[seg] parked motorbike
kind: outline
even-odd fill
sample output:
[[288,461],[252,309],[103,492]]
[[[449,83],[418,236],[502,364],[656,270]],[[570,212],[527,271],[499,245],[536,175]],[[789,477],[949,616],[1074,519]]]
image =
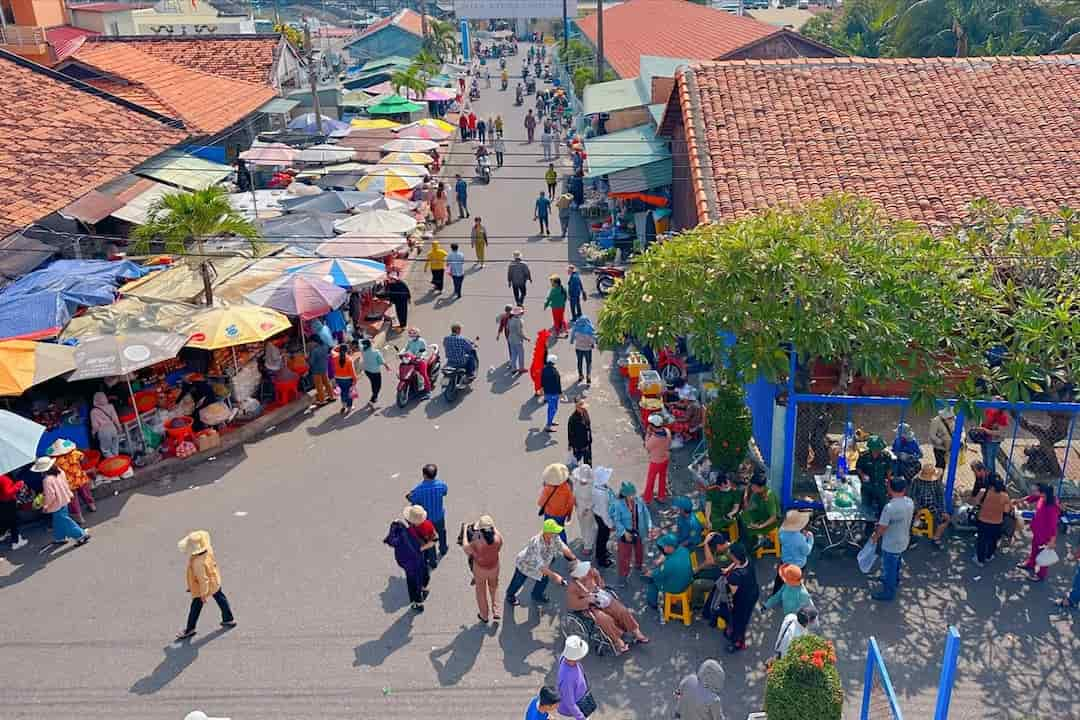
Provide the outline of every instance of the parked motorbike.
[[595,268],[594,273],[596,280],[596,289],[598,294],[602,296],[606,296],[617,282],[621,281],[625,276],[625,268],[609,265]]
[[534,78],[530,77],[526,81],[526,93],[531,94],[535,93],[536,89],[536,82]]
[[485,184],[489,184],[491,181],[492,173],[490,163],[486,155],[478,159],[477,172],[477,179]]
[[[398,356],[399,363],[398,370],[398,383],[396,393],[396,403],[399,408],[404,408],[410,400],[424,393],[424,380],[419,369],[419,358],[413,353],[399,350],[396,346],[392,345]],[[428,347],[426,359],[428,363],[428,373],[430,378],[438,377],[441,366],[441,361],[439,347],[433,344]]]
[[[463,367],[443,367],[442,372],[444,383],[443,392],[443,396],[447,403],[453,403],[462,388],[469,386],[476,379],[476,374],[469,375]],[[474,341],[478,347],[479,340],[478,336]]]
[[469,95],[470,100],[478,100],[480,97],[480,92],[478,87],[471,87]]

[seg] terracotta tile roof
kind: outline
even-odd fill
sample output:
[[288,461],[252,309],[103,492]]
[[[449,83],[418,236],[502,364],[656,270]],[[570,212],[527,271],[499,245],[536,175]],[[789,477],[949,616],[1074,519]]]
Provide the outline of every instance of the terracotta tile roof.
[[111,45],[128,45],[158,59],[213,75],[272,87],[271,76],[279,46],[284,47],[278,34],[261,34],[263,35],[172,38],[142,37],[95,37],[91,42]]
[[894,216],[930,224],[959,220],[971,200],[984,196],[1005,204],[1046,211],[1063,204],[1080,205],[1080,55],[1026,57],[871,60],[859,58],[710,62],[681,72],[664,122],[667,127],[677,106],[688,135],[707,149],[706,167],[689,160],[695,188],[705,192],[697,198],[699,220],[738,217],[764,207],[809,201],[834,192],[849,192],[872,198]]
[[133,43],[92,42],[84,44],[70,59],[103,73],[107,79],[126,81],[129,85],[115,84],[107,86],[107,90],[137,103],[147,102],[151,107],[168,108],[168,116],[179,118],[192,133],[201,135],[218,133],[236,123],[276,96],[276,92],[269,87],[213,75],[158,58]]
[[[739,16],[684,0],[629,0],[604,11],[604,32],[605,60],[622,79],[638,76],[640,55],[688,58],[698,60],[713,60],[721,58],[731,52],[778,32],[778,28],[745,16]],[[596,42],[597,20],[595,13],[575,22],[595,47]]]
[[67,205],[98,186],[126,172],[140,163],[184,141],[187,133],[125,106],[118,100],[100,96],[90,88],[76,81],[61,79],[56,73],[0,51],[0,84],[3,100],[0,104],[0,124],[6,139],[0,147],[0,236],[6,235]]

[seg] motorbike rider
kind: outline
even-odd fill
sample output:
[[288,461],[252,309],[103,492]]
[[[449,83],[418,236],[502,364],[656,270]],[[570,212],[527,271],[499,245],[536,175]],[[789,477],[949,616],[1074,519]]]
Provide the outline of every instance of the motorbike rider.
[[488,150],[485,144],[479,144],[475,152],[478,173],[482,172],[483,168],[483,165],[487,163]]
[[462,326],[456,322],[451,325],[451,334],[445,337],[443,341],[444,354],[448,368],[463,368],[470,377],[475,376],[478,365],[478,355],[475,343],[461,335]]
[[508,87],[508,83],[509,77],[508,72],[504,67],[501,73],[501,77],[502,89],[504,90]]
[[516,104],[520,105],[523,104],[524,92],[524,87],[523,83],[519,82],[516,88]]
[[408,332],[409,340],[404,349],[404,352],[409,353],[416,357],[416,364],[419,372],[424,381],[424,392],[428,393],[432,390],[432,385],[429,373],[429,366],[428,357],[429,349],[428,344],[420,334],[419,330],[415,327],[409,327]]

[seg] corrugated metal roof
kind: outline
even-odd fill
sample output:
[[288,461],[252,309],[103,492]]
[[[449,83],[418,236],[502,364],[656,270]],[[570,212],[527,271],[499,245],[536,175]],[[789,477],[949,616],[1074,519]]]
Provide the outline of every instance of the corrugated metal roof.
[[654,126],[648,124],[585,140],[585,148],[588,158],[588,178],[612,174],[633,168],[637,168],[667,160],[668,179],[666,184],[670,184],[671,155],[666,142],[656,136]]
[[230,175],[232,171],[231,167],[188,155],[178,151],[168,151],[143,163],[132,170],[135,174],[153,179],[159,182],[190,190],[204,189],[221,181]]
[[608,113],[623,109],[638,107],[648,104],[651,98],[636,78],[617,80],[593,84],[585,87],[583,95],[583,110],[586,115],[602,113]]

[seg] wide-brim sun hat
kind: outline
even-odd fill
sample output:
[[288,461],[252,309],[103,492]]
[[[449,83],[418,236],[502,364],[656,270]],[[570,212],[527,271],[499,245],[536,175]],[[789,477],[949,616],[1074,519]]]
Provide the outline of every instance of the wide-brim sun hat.
[[591,568],[591,563],[588,561],[578,561],[573,567],[570,573],[571,577],[580,579],[586,576]]
[[481,530],[494,528],[494,523],[493,518],[489,515],[481,515],[476,524],[477,529],[481,529]]
[[594,478],[594,474],[591,465],[584,463],[577,466],[571,473],[571,477],[583,484],[592,484]]
[[786,514],[782,523],[780,529],[786,531],[801,531],[807,526],[810,520],[810,512],[795,510],[789,510]]
[[932,481],[937,479],[937,468],[931,463],[923,463],[917,478],[924,481]]
[[662,427],[664,424],[664,420],[663,416],[658,413],[653,413],[648,416],[648,421],[652,426],[657,427]]
[[427,518],[427,512],[422,506],[416,505],[412,505],[404,508],[402,515],[406,521],[413,525],[418,525],[424,522]]
[[37,473],[44,473],[52,469],[55,464],[55,460],[53,457],[45,456],[37,458],[31,467],[31,471]]
[[586,640],[576,635],[571,635],[566,638],[562,657],[568,660],[575,661],[579,661],[588,655],[589,650],[589,646]]
[[204,530],[191,531],[188,535],[179,540],[177,544],[179,550],[189,555],[195,555],[206,551],[210,549],[210,536],[208,532]]
[[46,450],[46,454],[52,457],[57,457],[65,455],[77,449],[75,443],[69,440],[60,438],[54,441]]
[[544,520],[542,527],[542,532],[546,534],[550,534],[554,535],[563,532],[564,528],[563,526],[553,519],[549,518]]
[[793,564],[784,564],[781,568],[779,573],[785,584],[794,586],[801,584],[803,575],[801,568]]
[[544,485],[551,486],[558,486],[564,484],[569,477],[569,471],[566,465],[559,463],[552,463],[545,467],[542,473],[542,481]]
[[558,359],[557,355],[553,354],[548,354],[546,358],[546,362],[554,364],[558,361]]

